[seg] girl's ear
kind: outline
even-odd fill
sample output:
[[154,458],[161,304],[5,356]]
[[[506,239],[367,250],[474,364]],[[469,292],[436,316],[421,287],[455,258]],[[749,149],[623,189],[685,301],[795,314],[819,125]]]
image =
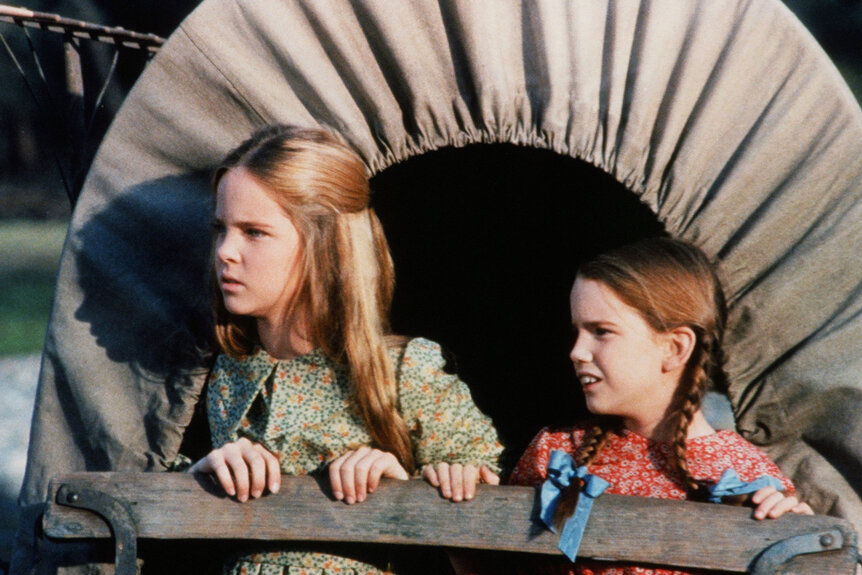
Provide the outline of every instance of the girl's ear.
[[666,335],[666,351],[664,360],[662,366],[665,372],[673,371],[684,367],[689,359],[694,349],[697,340],[695,332],[690,328],[686,326],[681,326],[671,330]]

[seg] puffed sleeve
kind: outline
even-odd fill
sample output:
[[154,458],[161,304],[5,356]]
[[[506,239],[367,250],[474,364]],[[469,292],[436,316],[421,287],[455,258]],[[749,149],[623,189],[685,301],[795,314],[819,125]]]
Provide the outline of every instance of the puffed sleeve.
[[725,467],[732,467],[742,481],[753,481],[764,475],[768,475],[780,480],[783,486],[786,495],[795,495],[795,487],[793,483],[770,458],[766,453],[734,432],[726,432],[726,436],[731,438],[725,442],[721,451],[728,460]]
[[523,485],[532,486],[542,482],[546,477],[549,452],[545,445],[546,439],[548,435],[548,428],[543,428],[539,432],[533,439],[523,453],[509,476],[508,483],[514,485]]
[[411,434],[417,470],[426,464],[442,462],[481,465],[486,465],[495,472],[499,472],[498,459],[503,449],[491,420],[480,411],[473,401],[469,388],[459,378],[444,371],[445,362],[439,345],[426,339],[418,338],[410,341],[405,348],[399,368],[399,389],[402,415]]

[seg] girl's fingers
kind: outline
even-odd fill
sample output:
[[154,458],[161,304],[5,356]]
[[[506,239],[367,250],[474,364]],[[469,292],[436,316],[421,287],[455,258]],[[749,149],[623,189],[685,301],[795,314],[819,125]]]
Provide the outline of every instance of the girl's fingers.
[[475,495],[476,485],[479,481],[479,470],[475,465],[467,465],[463,466],[462,477],[463,475],[463,489],[464,499],[469,501],[473,499]]
[[243,437],[234,442],[230,442],[216,449],[192,466],[189,471],[196,473],[212,473],[229,496],[236,496],[239,501],[246,501],[250,495],[257,498],[263,494],[264,487],[268,486],[271,492],[277,492],[280,486],[280,464],[277,456],[270,452],[266,448]]
[[341,477],[340,470],[343,463],[353,452],[349,451],[331,462],[328,469],[329,473],[331,487],[334,497],[338,500],[342,500],[344,497],[343,487],[341,483]]
[[487,484],[492,485],[500,485],[500,477],[489,468],[485,465],[482,465],[480,469],[480,476],[482,481]]
[[[197,470],[203,473],[213,473],[224,491],[230,496],[234,496],[236,493],[233,477],[221,451],[214,451],[199,462],[200,466]],[[197,465],[192,468],[194,472]]]
[[385,452],[378,452],[381,454],[373,459],[367,473],[366,485],[367,493],[373,493],[378,486],[381,478],[386,473],[391,462],[390,463],[388,456],[392,455]]
[[410,476],[408,473],[395,456],[395,455],[391,453],[385,454],[389,457],[390,463],[383,475],[384,477],[402,480],[409,480]]
[[442,496],[453,501],[471,500],[475,497],[476,487],[480,480],[492,485],[497,485],[501,482],[499,476],[484,465],[478,467],[472,464],[465,465],[458,463],[450,464],[443,461],[434,465],[430,464],[423,466],[422,475],[431,485],[438,487]]
[[437,463],[436,472],[439,482],[439,486],[441,493],[445,498],[450,499],[452,498],[452,490],[450,478],[450,468],[449,464],[445,462]]
[[271,492],[276,493],[280,486],[280,464],[277,456],[258,443],[253,442],[244,437],[235,442],[249,475],[249,493],[251,497],[256,498],[262,496],[265,488],[269,488]]
[[765,487],[758,490],[751,496],[751,502],[756,505],[760,504],[768,497],[778,492],[775,488],[770,486],[771,487]]
[[800,503],[795,497],[784,497],[776,502],[776,503],[770,510],[768,514],[769,518],[777,518],[790,511]]
[[763,519],[767,517],[774,518],[779,517],[791,509],[798,504],[798,500],[794,497],[787,497],[781,492],[775,491],[764,498],[755,510],[754,517],[757,519]]
[[277,455],[270,452],[260,444],[254,444],[256,448],[264,459],[266,467],[267,481],[267,486],[270,492],[274,494],[278,492],[280,488],[281,472],[279,457]]
[[234,483],[232,475],[226,464],[223,464],[214,469],[216,477],[227,495],[232,496],[236,496],[236,487]]
[[262,495],[266,482],[267,466],[263,456],[260,453],[252,444],[242,446],[241,456],[246,465],[249,475],[249,495],[253,498],[257,498]]
[[333,494],[337,500],[344,500],[346,493],[346,486],[344,485],[342,471],[344,465],[347,460],[354,455],[355,452],[351,450],[345,453],[330,463],[329,472]]
[[794,496],[788,496],[772,487],[766,487],[755,492],[751,497],[751,501],[757,506],[754,513],[755,519],[763,519],[767,517],[774,518],[778,518],[788,512],[813,515],[813,511],[807,503],[800,503],[798,499]]
[[436,470],[434,466],[430,464],[426,464],[423,468],[422,473],[423,478],[427,480],[432,486],[436,487],[440,487],[440,482]]
[[392,453],[380,451],[376,449],[372,451],[373,457],[368,471],[366,484],[368,493],[374,492],[378,486],[381,478],[384,477],[403,479],[399,472],[402,469],[396,458]]
[[384,477],[402,480],[408,480],[409,476],[393,453],[376,450],[377,456],[373,462],[369,471],[367,483],[368,493],[372,493],[377,487],[381,478]]
[[347,457],[342,464],[340,470],[341,485],[343,489],[345,503],[351,504],[357,501],[357,492],[355,478],[355,470],[357,462],[363,458],[370,449],[364,446],[349,453]]
[[207,473],[213,470],[206,468],[207,462],[207,456],[199,460],[190,466],[186,471],[188,473]]
[[365,455],[356,461],[354,476],[356,491],[356,498],[358,502],[364,501],[369,493],[373,492],[377,487],[382,477],[404,480],[409,479],[409,476],[397,459],[394,454],[376,449],[369,449]]
[[239,501],[243,502],[248,499],[249,484],[248,467],[243,459],[239,450],[235,445],[227,445],[222,448],[225,463],[233,479],[234,493],[230,493],[228,489],[225,490],[230,494],[235,495]]
[[382,477],[386,477],[406,480],[410,477],[393,454],[364,446],[355,450],[347,452],[332,462],[329,467],[329,473],[333,494],[337,500],[343,500],[349,504],[364,501],[369,493],[373,492],[377,488]]
[[361,502],[365,500],[368,492],[368,486],[369,476],[375,463],[383,452],[375,449],[369,449],[362,456],[355,461],[353,476],[354,478],[354,490],[356,502]]
[[464,500],[464,488],[463,465],[455,463],[449,466],[452,495],[451,499],[456,502]]

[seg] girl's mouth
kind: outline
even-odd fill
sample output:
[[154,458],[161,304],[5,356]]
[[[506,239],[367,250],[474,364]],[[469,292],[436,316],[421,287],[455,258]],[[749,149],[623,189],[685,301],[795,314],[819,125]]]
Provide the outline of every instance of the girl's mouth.
[[222,276],[220,279],[220,285],[223,291],[232,291],[237,289],[242,286],[241,282],[232,277],[228,276]]
[[578,374],[577,376],[580,383],[583,389],[587,390],[593,387],[601,381],[599,377],[589,374]]

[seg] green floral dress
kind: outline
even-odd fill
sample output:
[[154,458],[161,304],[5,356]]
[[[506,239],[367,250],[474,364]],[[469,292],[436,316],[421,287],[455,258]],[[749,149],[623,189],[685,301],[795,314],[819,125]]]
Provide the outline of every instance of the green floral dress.
[[[283,473],[293,475],[313,474],[345,452],[372,443],[360,417],[351,406],[348,371],[319,350],[287,361],[277,360],[261,349],[252,355],[238,360],[223,354],[218,357],[208,386],[207,405],[213,446],[217,447],[244,436],[279,454]],[[397,368],[401,412],[410,433],[417,467],[438,462],[484,464],[498,472],[497,461],[502,449],[490,419],[482,414],[473,402],[468,387],[455,376],[443,371],[445,363],[438,344],[424,339],[412,339],[402,353],[392,351]],[[359,575],[384,573],[367,562],[316,551],[293,550],[287,551],[252,553],[242,556],[226,568],[225,573],[233,575]]]

